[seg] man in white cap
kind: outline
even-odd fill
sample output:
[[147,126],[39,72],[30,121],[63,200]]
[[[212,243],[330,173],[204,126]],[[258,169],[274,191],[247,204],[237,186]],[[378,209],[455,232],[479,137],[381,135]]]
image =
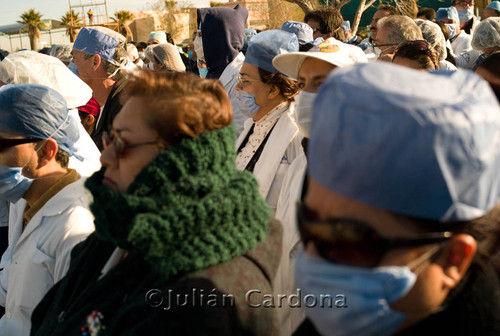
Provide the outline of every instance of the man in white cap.
[[93,96],[102,108],[94,130],[91,135],[99,150],[103,150],[102,139],[102,133],[109,130],[111,124],[115,116],[121,109],[120,94],[126,81],[122,73],[124,68],[128,61],[127,51],[124,49],[125,43],[125,37],[118,33],[110,29],[103,27],[85,27],[80,30],[73,46],[73,61],[77,67],[78,74],[85,83],[90,86],[93,91]]
[[65,276],[69,266],[70,254],[73,247],[88,236],[94,230],[93,217],[89,209],[90,198],[77,171],[68,168],[69,156],[77,156],[74,145],[79,136],[78,121],[69,116],[65,100],[59,93],[45,86],[33,84],[3,86],[0,90],[0,141],[2,150],[0,154],[0,168],[2,172],[0,182],[1,197],[7,196],[13,203],[10,208],[9,227],[9,246],[2,258],[3,269],[0,273],[0,305],[5,307],[5,314],[0,321],[0,335],[30,335],[31,315],[35,307],[51,287]]
[[[299,87],[299,94],[295,97],[296,103],[294,111],[295,120],[303,137],[302,143],[305,149],[310,134],[309,132],[313,109],[313,103],[320,86],[332,70],[356,63],[367,63],[367,57],[359,47],[343,43],[333,38],[330,38],[306,52],[294,52],[278,55],[272,60],[275,68],[290,78],[296,79]],[[306,154],[297,157],[292,163],[284,179],[276,211],[276,218],[282,222],[283,228],[283,245],[280,267],[283,271],[277,273],[290,276],[277,279],[275,286],[275,293],[292,293],[294,288],[292,277],[296,252],[300,249],[300,238],[296,226],[296,204],[299,199],[307,164]],[[285,306],[280,309],[279,314],[281,327],[285,334],[290,334],[296,329],[303,319],[302,311]]]
[[399,335],[500,335],[500,288],[492,257],[498,253],[500,236],[498,217],[500,213],[500,108],[493,93],[486,82],[471,72],[462,70],[436,74],[417,71],[382,62],[349,66],[333,72],[322,85],[315,103],[308,152],[308,176],[303,199],[298,206],[298,226],[305,249],[297,256],[295,270],[297,287],[319,300],[329,294],[330,300],[303,308],[308,318],[295,335],[353,335],[376,336]]

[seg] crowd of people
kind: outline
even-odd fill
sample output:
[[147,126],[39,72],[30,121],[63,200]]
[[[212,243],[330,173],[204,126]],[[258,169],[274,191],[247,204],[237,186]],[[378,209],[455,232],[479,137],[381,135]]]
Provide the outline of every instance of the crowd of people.
[[364,335],[500,335],[500,4],[493,0],[477,19],[473,0],[454,0],[449,8],[421,8],[415,19],[401,14],[395,6],[380,5],[372,18],[369,38],[357,37],[337,9],[328,7],[306,13],[303,22],[285,21],[280,29],[260,31],[247,27],[248,11],[243,5],[197,9],[197,30],[187,53],[163,31],[152,31],[145,42],[131,43],[112,29],[98,26],[81,28],[73,44],[52,46],[49,54],[23,50],[0,56],[0,306],[4,308],[0,323],[0,335]]

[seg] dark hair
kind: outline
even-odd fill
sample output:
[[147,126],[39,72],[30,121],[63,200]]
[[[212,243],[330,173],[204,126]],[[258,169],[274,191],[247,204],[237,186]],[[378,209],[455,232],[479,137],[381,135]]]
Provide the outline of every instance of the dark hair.
[[147,70],[141,70],[128,77],[128,82],[123,92],[122,98],[123,102],[133,97],[144,99],[145,104],[144,108],[147,124],[159,134],[165,144],[174,144],[186,137],[192,138],[202,133],[225,127],[232,122],[232,105],[224,89],[218,80],[208,79],[203,79],[191,73],[169,72],[154,72]]
[[326,8],[311,11],[306,14],[304,18],[304,22],[307,23],[310,19],[318,22],[320,27],[319,29],[322,34],[327,34],[331,33],[334,38],[341,41],[345,41],[345,34],[341,26],[344,21],[342,15],[338,9],[330,7]]
[[500,80],[500,52],[496,52],[487,57],[479,64],[477,68],[481,68],[487,71],[492,75]]
[[[396,49],[395,54],[393,58],[393,62],[398,57],[405,58],[411,60],[416,61],[420,69],[425,70],[433,70],[440,69],[439,59],[439,55],[429,42],[422,40],[417,41],[407,41],[400,44]],[[424,42],[427,47],[424,47]],[[418,45],[414,44],[418,43]]]
[[408,216],[393,214],[397,217],[408,220],[423,232],[451,232],[455,235],[460,234],[467,234],[473,237],[477,243],[477,251],[474,260],[482,262],[489,262],[492,256],[500,252],[500,204],[497,204],[494,208],[481,217],[468,221],[444,222]]
[[399,11],[394,7],[390,5],[381,5],[377,7],[377,11],[379,10],[388,11],[389,13],[389,15],[400,15]]
[[69,162],[69,154],[65,151],[58,147],[58,149],[55,156],[55,160],[60,164],[62,168],[68,168]]
[[272,73],[258,67],[259,74],[262,82],[263,82],[278,89],[280,94],[288,101],[293,101],[293,97],[297,94],[298,90],[298,86],[296,82],[286,77],[282,74],[278,72],[276,73]]
[[432,8],[427,7],[423,7],[419,9],[417,14],[417,18],[422,16],[426,18],[427,20],[432,21],[436,18],[436,11]]

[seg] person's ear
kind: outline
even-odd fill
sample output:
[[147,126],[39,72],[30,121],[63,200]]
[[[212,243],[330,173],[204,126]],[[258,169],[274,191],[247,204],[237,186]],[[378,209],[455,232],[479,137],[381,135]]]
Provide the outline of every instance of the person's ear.
[[443,270],[443,285],[450,290],[456,286],[465,275],[476,253],[477,247],[477,242],[473,237],[467,234],[459,234],[452,237],[446,245],[436,262],[438,264],[440,264]]
[[100,55],[96,54],[92,56],[92,67],[94,71],[98,71],[97,70],[102,63],[102,59]]
[[44,167],[48,164],[55,158],[58,148],[57,142],[53,139],[49,138],[49,139],[45,140],[42,145],[41,148],[37,149],[38,157],[38,168]]
[[279,95],[280,93],[280,91],[278,87],[273,85],[268,86],[270,87],[268,97],[269,99],[273,99]]

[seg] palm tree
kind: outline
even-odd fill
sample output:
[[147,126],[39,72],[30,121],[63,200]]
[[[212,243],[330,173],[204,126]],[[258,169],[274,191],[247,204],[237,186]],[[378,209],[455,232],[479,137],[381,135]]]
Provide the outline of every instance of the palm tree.
[[81,23],[81,18],[79,18],[79,13],[75,12],[72,8],[71,10],[66,12],[65,15],[60,18],[61,22],[63,23],[66,28],[66,35],[68,35],[72,44],[75,40],[76,36],[76,30],[75,26],[80,25]]
[[25,12],[20,15],[21,20],[16,22],[23,24],[28,30],[28,34],[30,41],[30,46],[32,50],[37,50],[37,40],[40,36],[40,30],[43,25],[42,19],[42,15],[38,12],[36,12],[33,8]]
[[128,22],[134,19],[134,16],[132,12],[126,10],[123,10],[115,12],[115,17],[111,18],[113,22],[118,23],[119,32],[126,37],[127,40],[132,38],[132,33],[130,29],[126,24]]

